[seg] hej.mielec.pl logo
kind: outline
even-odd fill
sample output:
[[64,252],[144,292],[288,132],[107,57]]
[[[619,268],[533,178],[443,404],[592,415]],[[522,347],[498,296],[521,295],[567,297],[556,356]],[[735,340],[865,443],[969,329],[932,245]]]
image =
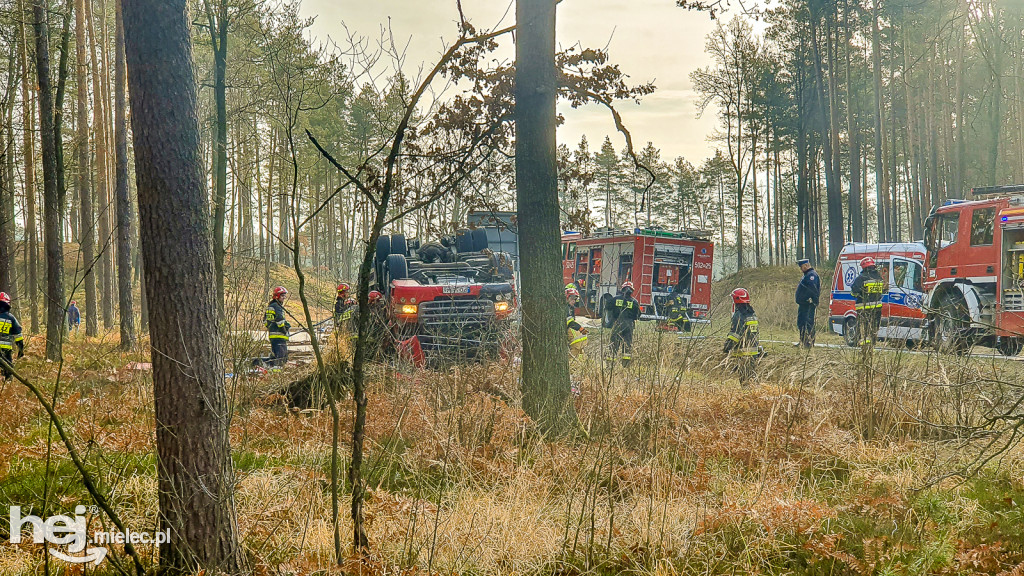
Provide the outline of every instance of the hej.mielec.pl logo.
[[9,530],[11,544],[20,544],[23,540],[23,533],[31,528],[32,542],[36,544],[46,544],[48,553],[55,557],[70,563],[80,564],[91,563],[98,565],[106,556],[109,550],[101,544],[152,544],[157,546],[169,542],[169,530],[161,531],[154,534],[147,532],[121,532],[95,531],[90,539],[85,505],[74,508],[75,516],[57,515],[43,519],[35,515],[22,516],[21,506],[11,506]]

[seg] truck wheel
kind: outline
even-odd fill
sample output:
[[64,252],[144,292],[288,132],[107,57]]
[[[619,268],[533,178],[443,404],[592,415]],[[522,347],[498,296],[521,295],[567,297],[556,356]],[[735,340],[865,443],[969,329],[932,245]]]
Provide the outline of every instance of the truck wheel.
[[855,317],[848,317],[843,324],[843,337],[846,344],[851,347],[856,347],[859,345],[858,330],[857,322]]
[[473,250],[479,252],[488,249],[489,245],[486,230],[482,228],[478,228],[471,231]]
[[943,301],[939,308],[938,314],[934,321],[934,347],[941,352],[961,353],[967,348],[967,344],[965,331],[969,325],[961,308],[953,298],[947,297]]
[[1017,356],[1024,348],[1024,339],[1021,338],[1001,337],[997,345],[997,348],[1000,353],[1006,356],[1011,357]]
[[390,254],[391,246],[391,240],[390,236],[382,235],[378,237],[376,244],[374,268],[379,289],[385,293],[387,284],[384,272],[384,266],[387,258]]
[[390,285],[392,280],[398,280],[408,278],[408,265],[405,256],[401,254],[392,254],[388,256],[384,266],[385,294],[390,294]]
[[470,229],[469,230],[464,229],[457,231],[455,247],[457,252],[462,253],[473,252],[473,241]]
[[404,234],[395,234],[390,237],[390,254],[400,254],[404,256],[408,256],[408,244]]

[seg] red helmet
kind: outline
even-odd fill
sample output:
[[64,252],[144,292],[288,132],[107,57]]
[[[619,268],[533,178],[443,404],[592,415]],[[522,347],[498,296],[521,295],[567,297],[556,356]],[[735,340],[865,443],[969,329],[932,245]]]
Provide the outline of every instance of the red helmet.
[[631,291],[635,291],[634,286],[632,282],[631,281],[627,281],[622,284],[621,289],[624,292],[627,288]]
[[579,298],[580,295],[577,289],[573,288],[568,288],[565,290],[565,294],[567,298]]
[[75,305],[77,304],[75,300],[71,300],[73,301],[70,301],[70,305]]
[[278,286],[273,289],[273,299],[276,300],[288,295],[288,290],[282,286]]
[[9,304],[11,303],[11,299],[9,295],[5,292],[0,292],[0,302],[6,303]]
[[338,294],[346,294],[350,291],[351,287],[348,283],[343,282],[338,285],[337,290]]
[[379,291],[373,290],[368,293],[368,300],[370,304],[377,303],[383,299],[383,294]]
[[749,291],[743,288],[738,288],[733,290],[731,294],[734,304],[749,304],[751,301]]
[[876,262],[873,258],[869,256],[870,257],[864,257],[860,262],[860,267],[863,269],[876,266]]

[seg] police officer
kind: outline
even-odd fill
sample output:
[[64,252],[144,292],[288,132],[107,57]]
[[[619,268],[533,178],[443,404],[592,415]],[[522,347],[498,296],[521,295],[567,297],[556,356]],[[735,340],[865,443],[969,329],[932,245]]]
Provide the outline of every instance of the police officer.
[[795,297],[798,308],[797,324],[800,336],[800,345],[807,348],[813,347],[815,338],[815,311],[819,303],[820,291],[820,279],[815,270],[808,259],[801,259],[796,262],[803,273],[803,277],[797,287]]
[[353,310],[356,306],[356,301],[348,295],[351,288],[349,284],[342,282],[337,287],[337,296],[334,309],[334,316],[335,330],[339,330],[351,320],[353,315]]
[[885,287],[884,281],[877,269],[875,260],[870,257],[864,257],[860,262],[862,271],[851,286],[851,292],[855,299],[855,306],[857,313],[857,323],[861,337],[860,344],[863,348],[867,349],[873,346],[879,327],[882,305],[882,298]]
[[270,364],[277,370],[287,362],[290,323],[286,319],[283,305],[288,295],[288,291],[282,285],[274,288],[271,299],[265,311],[265,321],[271,346]]
[[575,309],[578,304],[580,296],[578,290],[574,288],[567,288],[565,291],[567,307],[567,336],[571,358],[578,358],[582,353],[587,340],[587,329],[576,320]]
[[640,318],[641,310],[640,304],[632,295],[634,291],[633,282],[627,281],[622,284],[620,293],[613,302],[613,314],[615,318],[612,326],[611,341],[611,350],[612,360],[622,349],[621,362],[623,367],[627,367],[631,362],[631,356],[635,323]]
[[[0,292],[0,353],[8,365],[13,366],[13,348],[16,344],[18,351],[17,358],[22,358],[24,354],[24,345],[21,325],[11,311],[11,297],[5,292]],[[12,377],[12,370],[5,366],[1,368],[5,381],[9,381]]]
[[689,319],[687,297],[689,282],[684,275],[674,287],[667,304],[668,306],[668,323],[677,330],[687,332],[691,331],[690,317]]
[[738,372],[741,385],[745,385],[752,379],[756,378],[756,362],[760,352],[758,333],[758,319],[752,306],[749,292],[743,288],[737,288],[731,294],[734,304],[734,311],[731,323],[731,330],[726,339],[723,352],[728,353],[735,363]]

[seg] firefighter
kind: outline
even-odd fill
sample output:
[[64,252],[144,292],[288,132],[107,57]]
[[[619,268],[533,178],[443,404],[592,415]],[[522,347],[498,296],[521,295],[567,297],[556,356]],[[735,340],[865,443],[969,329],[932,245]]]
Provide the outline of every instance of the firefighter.
[[[13,348],[16,344],[18,351],[17,358],[22,358],[24,354],[24,346],[22,328],[15,316],[11,312],[11,297],[5,292],[0,292],[0,354],[9,366],[13,367]],[[11,380],[13,371],[5,365],[2,369],[5,382]]]
[[271,346],[271,354],[269,361],[272,367],[279,370],[287,361],[290,323],[286,319],[283,305],[288,295],[287,289],[282,286],[273,288],[272,298],[266,309],[265,316],[265,321]]
[[815,311],[819,303],[820,291],[820,279],[815,270],[808,259],[801,259],[796,262],[804,274],[796,289],[795,300],[798,306],[798,313],[797,324],[799,331],[799,345],[808,348],[812,348],[815,340]]
[[689,281],[686,277],[681,277],[680,281],[675,285],[668,301],[668,324],[679,331],[686,332],[690,332],[691,328],[691,322],[688,312],[688,304],[686,295],[688,291]]
[[613,313],[614,319],[611,336],[611,361],[619,354],[620,347],[622,351],[621,362],[623,367],[628,367],[631,362],[631,357],[635,324],[640,317],[641,307],[638,301],[632,297],[634,287],[632,282],[627,281],[622,284],[620,293],[613,302]]
[[587,329],[576,320],[575,309],[578,304],[580,296],[578,290],[574,288],[567,288],[565,291],[567,307],[567,333],[570,355],[573,359],[581,357],[587,338]]
[[69,333],[78,330],[81,322],[81,314],[79,309],[77,308],[76,301],[72,300],[69,305],[67,312],[68,327]]
[[356,306],[356,301],[348,295],[351,288],[349,284],[342,282],[337,287],[337,296],[334,309],[334,317],[335,329],[339,330],[352,320],[353,310]]
[[[394,343],[388,328],[386,303],[383,294],[375,289],[368,293],[368,303],[370,315],[370,319],[367,329],[366,340],[369,346],[369,352],[368,357],[378,361],[386,351],[393,347]],[[358,308],[353,310],[352,325],[355,326],[358,319]]]
[[857,323],[861,337],[860,344],[863,348],[867,349],[873,346],[879,327],[882,305],[882,298],[885,288],[884,281],[878,270],[874,258],[866,257],[859,261],[862,271],[851,286],[851,294],[855,297],[857,316]]
[[743,288],[737,288],[731,293],[734,304],[734,309],[731,325],[731,331],[726,339],[723,352],[728,353],[735,363],[735,367],[738,372],[741,385],[745,385],[751,380],[756,378],[756,364],[760,351],[758,336],[758,319],[752,306],[749,292]]

